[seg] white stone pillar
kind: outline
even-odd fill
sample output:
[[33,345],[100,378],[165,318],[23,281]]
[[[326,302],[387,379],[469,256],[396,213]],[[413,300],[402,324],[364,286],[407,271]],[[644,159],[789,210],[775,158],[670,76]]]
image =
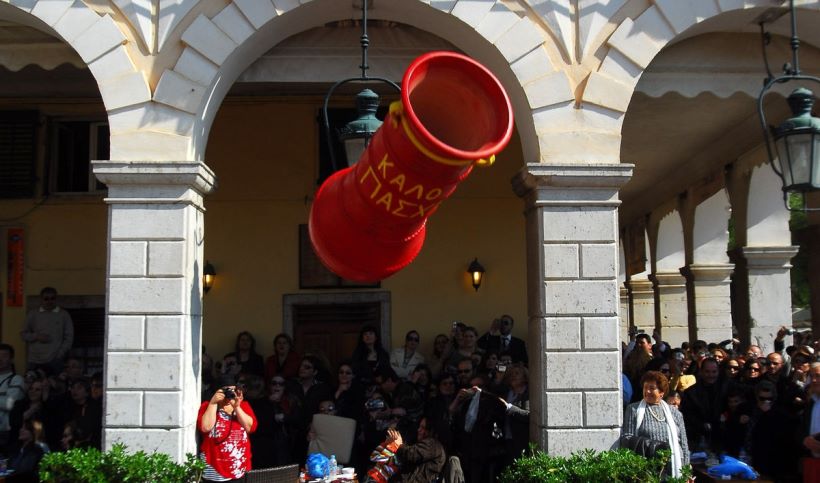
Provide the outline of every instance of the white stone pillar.
[[734,264],[690,265],[689,269],[694,284],[695,312],[697,322],[695,338],[709,342],[719,342],[732,338],[730,287],[730,277],[734,269]]
[[798,247],[744,247],[743,253],[747,261],[750,317],[751,323],[751,341],[762,348],[766,354],[774,350],[774,338],[780,326],[791,327],[791,302],[790,261],[798,252]]
[[619,259],[618,282],[620,301],[620,317],[620,340],[627,343],[629,340],[630,314],[629,305],[630,304],[628,287],[626,285],[626,269],[625,254],[623,244],[619,240]]
[[620,304],[619,308],[620,318],[620,340],[629,343],[629,330],[630,326],[629,317],[629,290],[623,283],[619,285],[619,294]]
[[651,335],[655,329],[655,293],[653,283],[649,278],[648,273],[643,273],[631,276],[626,284],[628,287],[632,305],[632,322],[635,327]]
[[768,163],[754,168],[750,180],[747,215],[747,246],[742,249],[746,261],[748,277],[749,329],[751,342],[761,347],[766,352],[773,351],[773,340],[780,326],[792,327],[791,310],[791,299],[790,260],[797,254],[798,248],[791,246],[791,233],[789,227],[789,213],[783,202],[780,178],[774,173]]
[[531,414],[531,438],[550,454],[565,455],[583,448],[606,450],[617,440],[622,419],[620,363],[617,223],[618,189],[631,177],[632,165],[625,164],[585,166],[534,164],[526,166],[513,181],[516,192],[526,203],[529,333],[530,353],[530,397],[534,410]]
[[730,203],[725,190],[720,190],[697,206],[695,210],[693,233],[693,263],[687,268],[692,277],[696,326],[695,331],[696,338],[710,342],[718,342],[732,338],[732,322],[730,277],[734,269],[734,264],[730,263],[727,253],[728,243],[728,223],[730,212]]
[[644,251],[646,258],[644,266],[645,270],[639,273],[629,276],[626,285],[629,291],[630,301],[632,305],[631,318],[632,325],[637,329],[642,330],[646,333],[651,335],[654,331],[656,327],[655,294],[653,283],[649,276],[651,272],[651,254],[648,234],[644,229],[643,234]]
[[94,161],[94,174],[107,185],[109,212],[106,323],[105,388],[103,444],[106,450],[119,441],[125,443],[130,450],[160,451],[168,454],[177,461],[183,461],[186,453],[195,453],[195,421],[200,399],[201,309],[201,281],[204,227],[203,196],[214,188],[215,177],[208,167],[198,162],[132,162]]
[[689,340],[686,279],[678,270],[677,272],[657,272],[652,277],[655,283],[658,299],[662,339],[667,342],[673,347],[680,347],[681,343]]
[[679,269],[685,265],[685,253],[682,221],[678,210],[673,210],[661,219],[658,228],[655,253],[656,260],[655,264],[656,272],[650,277],[655,282],[657,310],[663,340],[669,342],[672,347],[679,347],[682,342],[688,341],[690,337],[688,319],[688,315],[686,281]]

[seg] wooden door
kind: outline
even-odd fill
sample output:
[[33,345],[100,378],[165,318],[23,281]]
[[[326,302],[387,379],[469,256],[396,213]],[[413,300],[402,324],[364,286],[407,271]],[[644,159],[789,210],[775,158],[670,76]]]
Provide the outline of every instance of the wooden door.
[[361,328],[365,325],[372,325],[378,330],[380,326],[381,303],[376,302],[348,303],[295,305],[293,309],[294,322],[294,344],[297,351],[303,354],[311,354],[317,356],[328,365],[328,382],[335,382],[335,371],[341,361],[350,358],[356,346]]

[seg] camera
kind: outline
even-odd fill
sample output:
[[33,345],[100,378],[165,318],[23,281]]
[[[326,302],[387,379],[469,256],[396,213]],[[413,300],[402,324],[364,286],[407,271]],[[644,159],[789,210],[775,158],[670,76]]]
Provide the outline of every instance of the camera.
[[798,332],[797,330],[792,328],[788,328],[787,330],[786,328],[786,335],[794,335]]
[[236,397],[236,393],[233,388],[229,387],[225,387],[222,389],[224,394],[227,399],[235,399]]
[[385,401],[381,399],[370,399],[365,402],[365,408],[369,411],[381,410],[385,409]]

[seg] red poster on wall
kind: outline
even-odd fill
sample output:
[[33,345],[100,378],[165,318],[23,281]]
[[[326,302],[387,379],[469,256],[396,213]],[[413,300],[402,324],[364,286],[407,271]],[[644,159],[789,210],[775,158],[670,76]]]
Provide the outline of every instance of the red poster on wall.
[[24,272],[24,230],[21,228],[12,228],[7,230],[8,277],[6,305],[10,307],[22,307],[24,296],[23,276]]

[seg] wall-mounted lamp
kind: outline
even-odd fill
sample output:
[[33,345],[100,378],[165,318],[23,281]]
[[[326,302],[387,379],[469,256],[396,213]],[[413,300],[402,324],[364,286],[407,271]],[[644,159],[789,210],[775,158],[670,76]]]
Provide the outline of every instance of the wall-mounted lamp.
[[481,285],[485,271],[485,269],[480,263],[476,257],[469,265],[466,273],[470,274],[472,285],[475,289],[477,291]]
[[203,290],[206,295],[212,287],[215,279],[216,273],[214,266],[207,261],[203,269]]

